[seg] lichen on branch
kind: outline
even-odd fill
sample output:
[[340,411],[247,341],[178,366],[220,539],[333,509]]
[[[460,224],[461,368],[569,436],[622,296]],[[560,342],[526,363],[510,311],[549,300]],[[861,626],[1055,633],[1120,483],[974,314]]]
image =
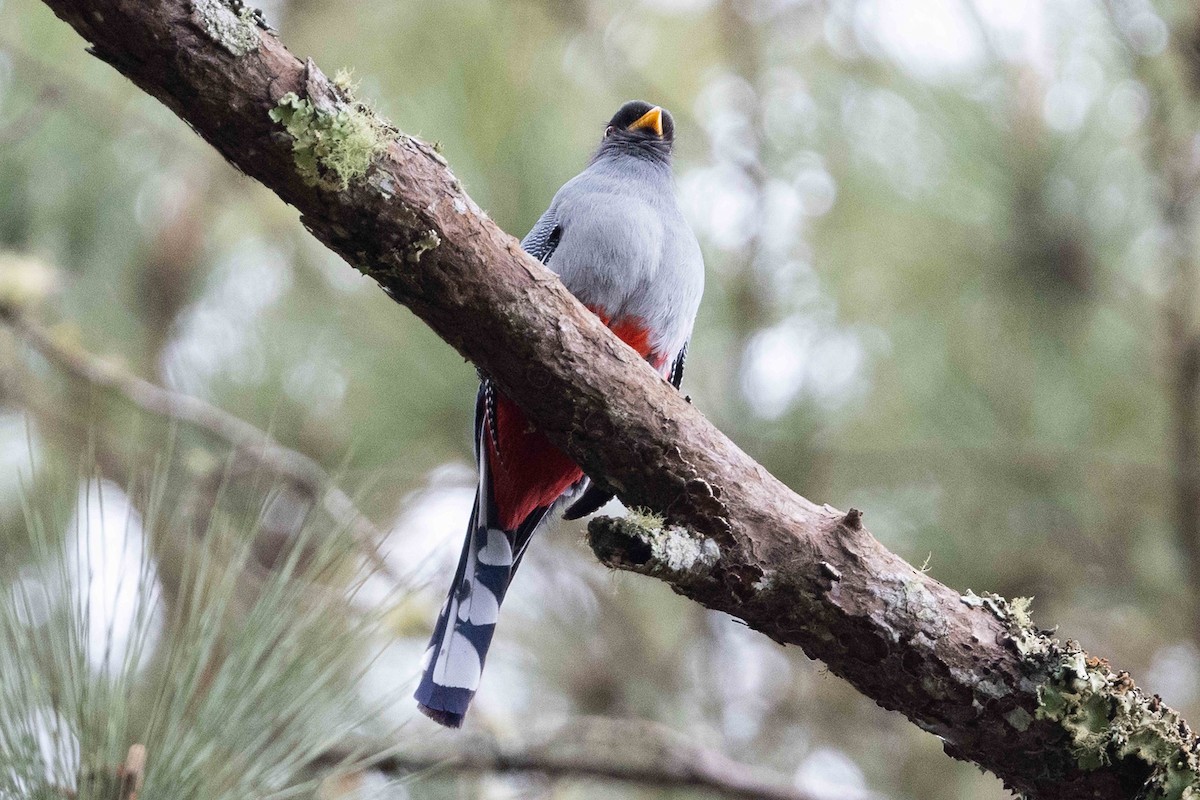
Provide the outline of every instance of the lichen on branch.
[[[339,106],[329,109],[294,92],[287,92],[269,113],[271,120],[281,124],[291,138],[295,164],[305,184],[331,190],[344,190],[354,181],[364,176],[374,158],[386,148],[389,128],[368,106],[351,98]],[[344,93],[349,83],[343,79],[336,84]]]
[[[1090,656],[1072,639],[1063,644],[1035,627],[1030,616],[1031,598],[1006,599],[996,594],[977,595],[969,591],[962,598],[964,604],[986,608],[1008,626],[1010,645],[1024,657],[1028,676],[1038,682],[1036,719],[1052,721],[1060,726],[1068,738],[1072,755],[1081,769],[1090,771],[1126,762],[1141,763],[1139,768],[1124,771],[1145,774],[1136,797],[1146,800],[1200,800],[1200,754],[1195,736],[1179,714],[1162,703],[1158,695],[1148,696],[1125,671],[1113,671],[1105,659]],[[1027,727],[1027,720],[1009,720],[1017,728]]]
[[1070,738],[1073,752],[1081,769],[1092,770],[1127,760],[1141,761],[1149,773],[1137,796],[1151,800],[1200,800],[1200,756],[1195,749],[1195,739],[1186,723],[1177,713],[1163,704],[1158,696],[1147,697],[1125,671],[1114,672],[1105,660],[1088,656],[1072,641],[1055,650],[1049,681],[1038,688],[1038,718],[1051,720],[1061,725]]
[[678,581],[701,578],[707,575],[720,556],[719,547],[713,539],[700,536],[685,527],[667,524],[661,516],[636,509],[623,518],[596,517],[588,525],[589,544],[600,559],[608,565]]
[[260,13],[253,7],[239,3],[236,8],[220,0],[193,0],[193,7],[207,35],[233,56],[242,57],[257,48],[260,42],[258,28],[264,27]]

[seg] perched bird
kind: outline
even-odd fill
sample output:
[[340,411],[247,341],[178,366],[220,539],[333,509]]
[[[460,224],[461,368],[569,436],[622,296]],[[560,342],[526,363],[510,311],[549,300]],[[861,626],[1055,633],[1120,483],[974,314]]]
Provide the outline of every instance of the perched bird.
[[[674,125],[670,113],[643,101],[626,102],[606,126],[602,141],[586,169],[563,186],[521,245],[558,275],[568,289],[620,338],[678,388],[704,281],[702,256],[696,239],[679,208],[671,170]],[[567,519],[577,519],[597,509],[613,497],[604,488],[590,484],[580,468],[529,423],[523,412],[484,378],[476,398],[475,447],[479,478],[475,503],[457,572],[424,658],[423,673],[415,697],[422,712],[444,726],[459,727],[477,688],[504,595],[532,536],[564,505]]]

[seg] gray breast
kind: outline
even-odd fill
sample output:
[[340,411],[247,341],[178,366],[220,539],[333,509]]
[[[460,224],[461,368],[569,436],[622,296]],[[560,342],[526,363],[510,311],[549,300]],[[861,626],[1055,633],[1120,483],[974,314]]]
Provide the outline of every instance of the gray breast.
[[583,303],[602,310],[611,318],[638,317],[651,329],[651,344],[656,351],[673,356],[689,337],[703,288],[703,264],[698,244],[679,208],[669,170],[651,167],[643,168],[632,158],[633,164],[596,163],[561,188],[550,209],[561,229],[561,239],[548,264]]

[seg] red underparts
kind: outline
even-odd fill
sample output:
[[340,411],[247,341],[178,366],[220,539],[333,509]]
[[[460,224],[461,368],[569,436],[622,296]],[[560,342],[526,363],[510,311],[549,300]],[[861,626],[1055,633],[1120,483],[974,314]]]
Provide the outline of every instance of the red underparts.
[[[583,477],[583,472],[570,458],[533,427],[520,407],[498,392],[495,397],[495,440],[489,436],[487,452],[494,498],[501,526],[508,531],[515,530],[536,508],[549,505]],[[640,318],[624,318],[612,323],[606,315],[590,308],[623,341],[661,370],[666,361],[665,357],[652,358],[650,350],[650,332]]]

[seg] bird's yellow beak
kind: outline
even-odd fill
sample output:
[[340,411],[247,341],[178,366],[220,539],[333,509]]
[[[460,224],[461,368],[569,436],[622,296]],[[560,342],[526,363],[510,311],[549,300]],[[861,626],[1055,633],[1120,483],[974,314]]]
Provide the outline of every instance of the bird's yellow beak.
[[662,118],[662,109],[656,106],[630,125],[627,130],[650,129],[659,137],[663,137]]

